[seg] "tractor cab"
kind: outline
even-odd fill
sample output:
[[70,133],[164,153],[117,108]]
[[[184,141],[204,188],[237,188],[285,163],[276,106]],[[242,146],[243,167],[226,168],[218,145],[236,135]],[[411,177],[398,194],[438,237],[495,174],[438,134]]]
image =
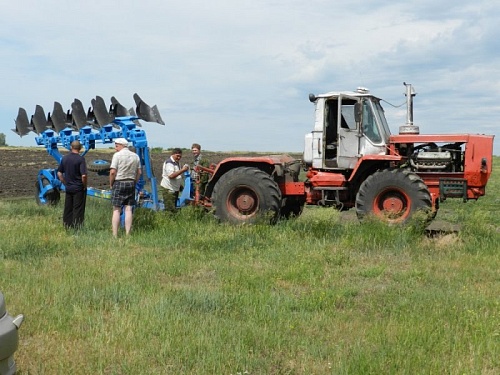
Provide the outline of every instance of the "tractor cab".
[[386,154],[390,131],[379,99],[369,94],[367,89],[359,89],[355,92],[330,93],[319,95],[310,94],[308,99],[315,104],[315,119],[313,131],[305,136],[304,162],[315,169],[353,169],[357,163],[359,158],[365,155],[382,155]]

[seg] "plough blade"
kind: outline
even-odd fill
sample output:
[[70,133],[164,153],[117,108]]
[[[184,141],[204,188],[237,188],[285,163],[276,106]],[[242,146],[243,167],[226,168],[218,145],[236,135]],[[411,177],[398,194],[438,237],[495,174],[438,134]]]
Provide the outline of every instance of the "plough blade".
[[137,93],[133,95],[136,105],[136,110],[137,116],[145,121],[150,122],[156,122],[162,125],[166,125],[163,121],[156,105],[152,107],[148,105],[141,99]]
[[29,132],[33,130],[33,129],[29,122],[26,110],[23,108],[19,108],[18,115],[15,121],[15,124],[16,128],[12,130],[21,137],[28,134]]
[[88,124],[87,117],[82,103],[79,99],[75,99],[73,103],[71,104],[72,110],[71,114],[72,116],[73,121],[77,128],[79,130],[84,127]]
[[[90,124],[96,124],[96,120],[92,107],[89,107],[87,113],[86,117],[87,125]],[[95,101],[93,98],[91,101],[92,104],[92,106]]]
[[[137,117],[135,113],[132,109],[128,110],[113,96],[111,99],[112,104],[110,106],[110,114],[112,114],[116,117],[126,117],[130,116]],[[133,122],[136,126],[141,127],[141,123],[137,120],[133,120]]]
[[44,109],[40,105],[36,105],[36,107],[34,115],[32,116],[32,120],[36,133],[39,134],[43,133],[49,126],[45,115]]
[[97,98],[92,100],[93,109],[93,113],[95,117],[97,124],[101,127],[111,123],[114,119],[114,116],[108,112],[106,105],[103,98],[99,96],[95,96]]
[[145,103],[136,92],[133,97],[137,107],[128,109],[119,102],[115,97],[111,97],[111,104],[108,111],[104,98],[97,96],[91,101],[92,105],[86,113],[81,101],[75,98],[71,105],[71,109],[65,113],[62,106],[59,102],[54,102],[53,111],[48,113],[47,118],[42,106],[36,105],[35,113],[32,116],[30,121],[25,108],[19,108],[18,116],[15,120],[16,129],[11,129],[21,137],[33,131],[39,135],[49,128],[60,134],[64,129],[70,128],[76,132],[87,126],[97,129],[109,124],[117,127],[115,119],[119,117],[132,117],[136,119],[131,119],[136,126],[141,127],[140,119],[149,122],[156,122],[162,125],[166,125],[163,121],[156,105],[152,107]]
[[50,122],[51,122],[53,127],[58,133],[62,131],[64,129],[72,126],[72,121],[71,116],[68,120],[68,115],[63,112],[62,105],[58,102],[54,102],[54,106],[53,110],[51,114],[49,112]]
[[119,117],[124,117],[133,115],[124,107],[124,106],[119,103],[117,99],[114,96],[110,98],[112,103],[111,107],[110,112],[114,114],[114,116]]

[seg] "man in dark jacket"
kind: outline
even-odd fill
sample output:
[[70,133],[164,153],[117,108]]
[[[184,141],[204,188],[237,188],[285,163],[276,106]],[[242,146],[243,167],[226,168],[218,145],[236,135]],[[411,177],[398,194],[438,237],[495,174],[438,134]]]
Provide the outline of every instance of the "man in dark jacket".
[[83,225],[85,212],[87,189],[87,170],[85,158],[79,154],[82,148],[81,144],[78,140],[71,142],[71,149],[69,153],[63,157],[59,165],[57,173],[58,178],[65,186],[65,202],[63,214],[63,222],[66,229],[78,229]]

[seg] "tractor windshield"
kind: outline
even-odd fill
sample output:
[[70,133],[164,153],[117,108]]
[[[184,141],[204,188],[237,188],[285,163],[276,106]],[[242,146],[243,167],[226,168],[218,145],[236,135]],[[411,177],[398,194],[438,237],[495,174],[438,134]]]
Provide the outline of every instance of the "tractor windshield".
[[388,139],[391,133],[386,119],[384,110],[380,103],[380,100],[374,100],[373,102],[375,110],[376,115],[378,119],[378,121],[382,128],[382,132],[385,134],[386,138],[385,140],[388,141]]
[[371,100],[363,100],[362,126],[363,133],[371,142],[377,144],[381,142],[382,140],[379,129],[377,125],[377,117],[376,113],[373,109]]
[[379,101],[374,98],[367,99],[363,100],[363,117],[362,127],[364,135],[374,144],[379,144],[389,139],[390,132],[384,113],[384,111],[379,102]]

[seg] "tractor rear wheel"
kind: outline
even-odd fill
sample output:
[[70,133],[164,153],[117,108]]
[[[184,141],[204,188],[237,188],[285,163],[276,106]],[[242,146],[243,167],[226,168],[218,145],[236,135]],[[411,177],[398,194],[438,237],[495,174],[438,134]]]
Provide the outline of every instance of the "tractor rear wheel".
[[431,196],[427,187],[421,178],[417,175],[406,169],[387,169],[375,173],[367,178],[361,185],[356,198],[356,212],[359,219],[361,220],[367,216],[372,215],[389,223],[393,224],[406,223],[418,211],[422,211],[426,222],[432,220],[432,203]]
[[281,193],[277,184],[268,174],[254,167],[238,167],[227,172],[221,177],[214,187],[212,199],[216,217],[222,222],[228,222],[232,224],[254,223],[260,220],[267,220],[271,223],[275,223],[279,214],[281,204]]

